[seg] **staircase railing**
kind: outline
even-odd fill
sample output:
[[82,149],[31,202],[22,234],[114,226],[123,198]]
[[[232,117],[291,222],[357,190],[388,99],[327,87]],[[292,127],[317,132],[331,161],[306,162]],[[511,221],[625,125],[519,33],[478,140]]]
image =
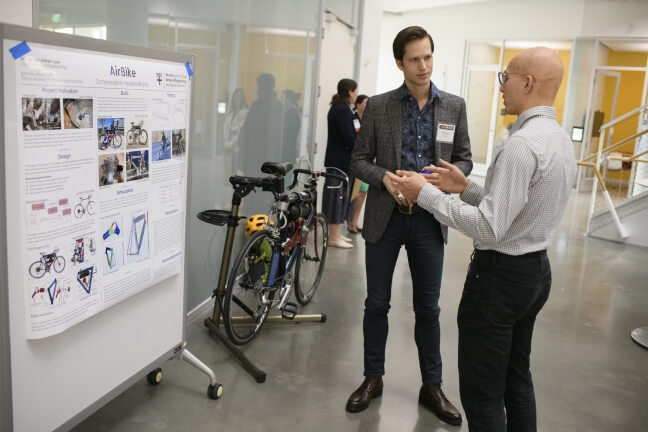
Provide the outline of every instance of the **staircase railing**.
[[[622,171],[624,166],[629,165],[631,170],[627,185],[627,196],[631,196],[635,189],[634,185],[636,178],[638,164],[648,163],[648,159],[642,157],[648,154],[648,104],[644,104],[625,114],[601,126],[600,131],[600,137],[597,151],[577,162],[579,166],[590,168],[597,179],[593,184],[586,233],[590,233],[592,217],[596,209],[596,202],[598,193],[597,186],[601,188],[601,194],[612,217],[618,235],[623,239],[628,237],[627,231],[621,222],[609,190],[607,177],[609,160],[618,162],[621,172],[620,179],[615,180],[619,188],[626,183]],[[625,154],[610,154],[614,151],[627,147],[631,142],[635,143],[633,151]],[[613,138],[621,136],[616,142],[612,142]],[[605,145],[606,141],[611,144]]]

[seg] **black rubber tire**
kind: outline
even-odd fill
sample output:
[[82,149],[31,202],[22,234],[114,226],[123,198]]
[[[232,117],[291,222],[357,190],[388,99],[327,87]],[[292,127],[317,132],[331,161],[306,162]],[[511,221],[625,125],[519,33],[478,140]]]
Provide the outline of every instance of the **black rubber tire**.
[[210,384],[208,387],[207,393],[210,399],[216,400],[222,397],[223,390],[223,386],[221,384],[217,383],[213,385]]
[[[270,305],[262,305],[258,294],[253,287],[257,285],[258,279],[256,275],[251,275],[248,260],[248,254],[255,253],[255,248],[264,240],[269,242],[273,251],[275,242],[268,230],[261,230],[252,234],[242,248],[233,263],[229,273],[223,303],[223,320],[226,333],[231,342],[237,345],[244,345],[248,343],[257,335],[267,316],[270,309]],[[242,312],[255,321],[252,323],[234,323],[234,321]],[[251,306],[242,299],[244,294],[250,300]],[[245,304],[246,312],[236,301]]]
[[[317,222],[308,234],[306,244],[301,250],[296,263],[295,278],[295,296],[297,300],[301,305],[305,305],[311,301],[320,282],[326,259],[328,244],[328,227],[325,216],[320,212],[317,216]],[[314,245],[316,236],[318,245]],[[317,247],[321,249],[315,253]]]
[[149,384],[154,385],[158,385],[162,380],[162,370],[161,368],[157,368],[147,374],[146,378]]

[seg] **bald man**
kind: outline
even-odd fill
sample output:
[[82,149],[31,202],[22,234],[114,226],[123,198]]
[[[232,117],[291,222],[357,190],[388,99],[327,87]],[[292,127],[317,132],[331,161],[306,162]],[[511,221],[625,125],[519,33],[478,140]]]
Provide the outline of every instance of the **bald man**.
[[[563,215],[576,174],[576,163],[570,138],[557,122],[553,104],[563,76],[563,66],[558,54],[546,48],[538,47],[523,51],[512,59],[505,71],[498,74],[506,113],[518,115],[510,135],[494,158],[482,187],[471,181],[454,165],[440,161],[441,167],[425,167],[431,174],[398,171],[391,175],[392,182],[407,198],[433,214],[441,222],[474,239],[474,248],[458,312],[459,340],[459,371],[461,399],[471,431],[536,431],[536,414],[534,390],[530,370],[531,341],[535,319],[548,298],[551,284],[551,270],[546,251]],[[460,193],[461,202],[444,193]]]

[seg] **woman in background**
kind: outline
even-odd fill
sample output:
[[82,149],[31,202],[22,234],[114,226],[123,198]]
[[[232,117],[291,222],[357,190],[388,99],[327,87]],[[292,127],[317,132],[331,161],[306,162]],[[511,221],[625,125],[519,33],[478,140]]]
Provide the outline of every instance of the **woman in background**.
[[[327,145],[324,162],[328,172],[340,174],[341,170],[348,178],[350,160],[354,145],[356,133],[354,127],[353,112],[350,106],[355,103],[357,96],[357,83],[351,79],[343,79],[338,82],[337,91],[330,102],[331,106],[327,115],[328,125],[328,132]],[[344,187],[338,179],[326,178],[323,196],[323,212],[327,219],[329,230],[329,245],[335,247],[349,249],[353,247],[350,239],[341,235],[341,225],[349,220],[349,187]]]
[[[355,234],[360,232],[363,230],[358,227],[358,223],[362,207],[365,201],[369,185],[356,178],[355,183],[359,183],[357,191],[357,195],[353,196],[351,201],[352,209],[352,217],[347,226],[348,233]],[[356,134],[359,132],[364,111],[368,101],[368,96],[363,94],[357,96],[355,104],[354,125]],[[353,189],[354,193],[356,190],[356,186],[354,183]]]

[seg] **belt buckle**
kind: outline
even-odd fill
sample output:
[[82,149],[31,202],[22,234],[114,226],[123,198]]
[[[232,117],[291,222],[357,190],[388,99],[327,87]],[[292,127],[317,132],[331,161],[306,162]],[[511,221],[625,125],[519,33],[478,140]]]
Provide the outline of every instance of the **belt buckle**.
[[404,214],[411,215],[413,212],[413,206],[403,205],[398,205],[398,209],[399,213]]

